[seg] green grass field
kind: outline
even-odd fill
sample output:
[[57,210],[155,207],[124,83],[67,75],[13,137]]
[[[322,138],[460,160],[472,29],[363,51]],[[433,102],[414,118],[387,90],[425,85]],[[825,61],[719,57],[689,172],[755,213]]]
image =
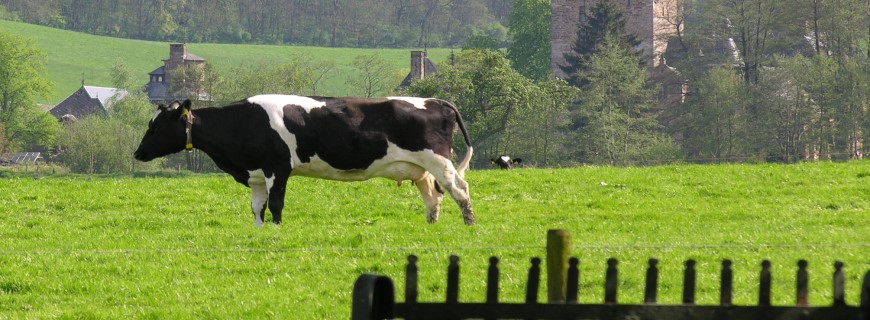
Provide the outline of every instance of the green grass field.
[[529,258],[543,256],[547,229],[568,229],[573,236],[574,255],[581,259],[581,302],[601,302],[607,257],[620,258],[620,303],[641,303],[643,295],[643,277],[648,257],[661,259],[660,303],[679,303],[684,260],[698,260],[698,303],[718,304],[718,277],[721,258],[734,259],[736,304],[755,304],[761,259],[773,261],[773,302],[777,305],[794,304],[796,261],[809,260],[811,305],[831,304],[831,276],[836,259],[846,263],[848,304],[858,304],[860,279],[870,266],[870,160],[845,163],[807,163],[792,165],[687,165],[638,168],[586,167],[570,169],[536,169],[472,171],[467,174],[479,225],[466,227],[454,202],[445,203],[441,221],[427,225],[416,188],[384,180],[348,183],[298,178],[290,179],[283,225],[255,228],[249,209],[249,191],[226,175],[48,176],[0,172],[0,240],[0,319],[40,318],[215,319],[264,318],[305,319],[341,319],[349,317],[352,283],[363,272],[385,273],[396,281],[398,300],[403,300],[403,275],[407,254],[420,256],[420,301],[443,301],[448,255],[457,253],[462,258],[460,301],[484,301],[487,259],[492,255],[501,257],[503,301],[522,302]]
[[[47,78],[56,84],[50,96],[42,98],[41,103],[57,104],[80,87],[83,75],[86,85],[113,87],[110,76],[112,65],[119,59],[125,61],[143,85],[148,81],[148,73],[161,66],[169,56],[169,45],[165,42],[141,41],[98,36],[16,22],[0,20],[0,31],[10,32],[31,40],[48,53]],[[319,94],[340,96],[357,94],[349,90],[344,82],[357,71],[350,65],[356,56],[377,53],[405,74],[409,71],[410,49],[373,49],[329,48],[294,46],[215,44],[189,43],[188,51],[201,57],[214,64],[218,71],[225,73],[239,66],[252,66],[264,64],[286,64],[294,54],[306,53],[317,59],[332,61],[336,64],[336,69],[325,81]],[[438,62],[446,60],[449,55],[450,49],[430,49],[428,54],[431,60]]]

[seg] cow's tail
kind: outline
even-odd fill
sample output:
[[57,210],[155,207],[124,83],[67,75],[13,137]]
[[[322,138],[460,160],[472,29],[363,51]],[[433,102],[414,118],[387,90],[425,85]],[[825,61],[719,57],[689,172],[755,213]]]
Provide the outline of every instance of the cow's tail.
[[463,159],[457,168],[457,172],[459,173],[460,177],[464,177],[464,173],[468,170],[473,154],[473,147],[467,130],[465,126],[459,111],[455,105],[448,101],[442,100],[448,106],[454,111],[457,123],[460,130],[462,134],[467,147],[467,151]]

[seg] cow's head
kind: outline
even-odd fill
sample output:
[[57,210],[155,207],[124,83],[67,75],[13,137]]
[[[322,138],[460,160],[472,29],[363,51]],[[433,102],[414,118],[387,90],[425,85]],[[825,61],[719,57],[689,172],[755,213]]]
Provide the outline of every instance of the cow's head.
[[522,163],[522,159],[518,158],[512,159],[508,156],[504,155],[497,158],[490,159],[490,163],[496,165],[502,169],[509,169],[513,168],[513,164],[514,165]]
[[181,151],[185,148],[186,140],[186,119],[185,115],[189,114],[191,106],[191,100],[186,100],[182,103],[176,101],[167,106],[159,105],[157,112],[148,124],[148,128],[137,149],[134,153],[134,157],[138,160],[147,162],[157,158]]

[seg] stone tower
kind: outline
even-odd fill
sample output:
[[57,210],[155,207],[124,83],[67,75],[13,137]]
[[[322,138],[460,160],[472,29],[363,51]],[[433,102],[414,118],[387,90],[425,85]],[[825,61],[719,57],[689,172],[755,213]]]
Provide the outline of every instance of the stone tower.
[[[662,54],[666,51],[669,38],[675,35],[678,27],[672,22],[677,20],[678,12],[678,0],[610,0],[615,2],[622,10],[626,19],[626,31],[635,34],[637,38],[641,42],[637,49],[642,50],[647,57],[647,66],[656,67],[660,63]],[[564,77],[565,75],[558,66],[565,63],[564,53],[572,51],[578,29],[582,23],[586,23],[591,9],[600,0],[551,0],[552,27],[551,32],[551,69],[557,77]]]

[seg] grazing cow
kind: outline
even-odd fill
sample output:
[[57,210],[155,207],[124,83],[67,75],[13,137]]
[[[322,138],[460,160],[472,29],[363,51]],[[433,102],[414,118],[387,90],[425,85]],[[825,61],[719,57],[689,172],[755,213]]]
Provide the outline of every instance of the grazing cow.
[[[139,161],[147,161],[187,149],[197,148],[210,156],[219,168],[233,176],[236,181],[250,187],[252,193],[251,206],[257,226],[262,226],[266,207],[271,211],[273,223],[280,224],[286,184],[290,176],[303,176],[343,181],[361,181],[378,176],[397,181],[411,180],[418,188],[427,210],[427,222],[434,223],[439,217],[440,205],[445,190],[461,208],[465,224],[475,224],[468,187],[464,177],[474,151],[467,131],[455,106],[445,100],[407,97],[369,98],[334,98],[285,95],[257,95],[223,107],[192,110],[190,100],[159,107],[134,155]],[[453,131],[457,124],[469,149],[457,169],[451,160]]]
[[497,158],[490,159],[490,163],[498,166],[502,169],[512,169],[514,165],[516,165],[522,163],[522,159],[518,158],[512,160],[509,156],[503,155]]

